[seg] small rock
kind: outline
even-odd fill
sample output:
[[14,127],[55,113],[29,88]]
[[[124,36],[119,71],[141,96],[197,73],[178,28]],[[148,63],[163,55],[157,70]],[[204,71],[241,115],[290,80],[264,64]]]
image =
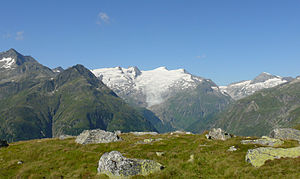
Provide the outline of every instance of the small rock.
[[270,137],[279,139],[288,140],[295,140],[299,141],[300,144],[300,131],[295,129],[289,128],[280,128],[282,129],[278,128],[280,129],[275,129],[270,133]]
[[188,162],[193,162],[194,160],[194,154],[193,154],[191,155],[190,156],[190,160],[189,158]]
[[178,131],[180,130],[169,133],[172,135],[177,134],[186,134],[186,132],[184,131]]
[[0,139],[0,148],[3,147],[8,147],[9,145],[7,141],[5,140]]
[[138,141],[137,144],[149,144],[156,141],[160,141],[164,139],[160,138],[155,139],[149,138],[151,139],[145,139],[142,141]]
[[231,146],[227,151],[234,152],[232,151],[237,151],[237,147],[236,149],[235,146]]
[[139,136],[144,135],[156,135],[159,133],[155,132],[130,132],[131,134]]
[[160,157],[164,155],[166,153],[164,152],[156,152],[156,155]]
[[249,149],[246,155],[245,160],[253,165],[253,166],[258,167],[264,165],[265,161],[270,160],[278,159],[283,158],[296,158],[300,156],[300,147],[288,148],[287,149],[281,148],[264,147],[260,147],[260,148],[253,149]]
[[98,129],[94,129],[96,130],[85,130],[78,136],[76,138],[75,142],[81,144],[90,144],[107,143],[120,141],[122,140],[119,136],[114,133]]
[[229,133],[227,133],[220,128],[214,128],[210,130],[208,134],[205,135],[207,139],[220,140],[226,140],[232,137],[231,136]]
[[257,144],[271,146],[273,147],[282,145],[284,142],[279,139],[270,138],[266,136],[264,136],[260,139],[252,140],[243,140],[242,139],[241,144]]
[[62,134],[64,135],[60,135],[59,138],[61,140],[72,138],[75,138],[75,136],[68,135]]
[[121,178],[133,176],[137,175],[141,175],[145,176],[151,173],[157,172],[163,169],[164,167],[159,163],[152,160],[136,159],[127,158],[123,156],[120,152],[116,151],[112,151],[108,153],[104,153],[101,157],[98,163],[98,167],[97,170],[99,174],[105,174],[109,176],[109,177],[116,178],[116,177]]

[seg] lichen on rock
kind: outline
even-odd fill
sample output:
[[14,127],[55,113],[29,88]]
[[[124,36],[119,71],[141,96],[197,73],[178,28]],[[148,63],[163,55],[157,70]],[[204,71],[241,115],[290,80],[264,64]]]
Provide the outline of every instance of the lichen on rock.
[[296,158],[300,156],[300,147],[288,148],[287,149],[281,148],[264,147],[260,147],[260,148],[253,149],[249,149],[246,155],[245,160],[253,165],[253,166],[258,167],[264,165],[265,161],[270,160],[278,159],[283,158]]
[[295,129],[289,128],[277,128],[279,129],[275,129],[271,131],[270,136],[270,137],[286,140],[295,140],[299,141],[300,144],[300,131]]
[[98,163],[98,167],[97,170],[99,174],[105,174],[113,178],[124,178],[137,175],[141,175],[145,176],[158,171],[162,170],[164,167],[159,163],[152,160],[136,159],[127,158],[123,156],[120,152],[116,151],[112,151],[110,152],[104,153],[101,157]]

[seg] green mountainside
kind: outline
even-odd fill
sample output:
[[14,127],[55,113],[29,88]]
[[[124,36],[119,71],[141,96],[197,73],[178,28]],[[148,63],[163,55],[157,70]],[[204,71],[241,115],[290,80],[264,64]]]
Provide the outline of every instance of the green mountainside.
[[[107,87],[87,69],[81,65],[74,66],[56,75],[44,67],[34,60],[24,63],[12,69],[3,69],[13,74],[9,77],[14,80],[7,81],[0,83],[0,138],[10,141],[14,141],[58,136],[62,134],[77,135],[85,129],[91,129],[98,128],[111,131],[116,130],[120,130],[125,132],[134,131],[156,131],[155,127],[144,117],[142,112],[136,110],[128,105],[111,90]],[[25,70],[23,74],[14,71],[25,67],[32,67]],[[20,58],[26,58],[19,54]]]
[[196,131],[200,133],[209,128],[208,121],[210,117],[224,110],[227,106],[233,102],[232,98],[224,95],[218,90],[211,89],[213,88],[211,87],[216,85],[211,81],[207,80],[199,85],[194,89],[190,89],[177,93],[173,96],[169,98],[164,102],[162,104],[154,106],[150,108],[160,119],[171,126],[175,129],[191,131],[195,123],[201,123],[201,130]]
[[298,78],[290,82],[272,88],[259,91],[250,96],[237,101],[230,107],[225,111],[213,119],[217,121],[215,125],[216,127],[220,127],[228,131],[237,135],[252,136],[254,135],[257,136],[267,135],[274,128],[285,127],[289,127],[296,126],[300,124],[300,79]]

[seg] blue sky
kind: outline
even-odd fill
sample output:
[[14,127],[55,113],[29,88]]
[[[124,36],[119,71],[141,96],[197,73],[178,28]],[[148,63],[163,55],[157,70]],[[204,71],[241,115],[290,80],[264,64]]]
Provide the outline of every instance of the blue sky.
[[0,11],[0,51],[5,51],[12,47],[24,55],[31,55],[41,63],[49,67],[61,66],[66,68],[76,64],[82,64],[91,69],[120,66],[125,67],[136,66],[143,70],[149,70],[161,66],[165,66],[169,69],[184,68],[191,73],[200,76],[211,79],[219,85],[252,78],[263,71],[282,76],[300,76],[300,1],[286,0],[218,0],[125,0],[91,0],[87,1],[71,0],[54,0],[50,1],[32,0],[11,0],[1,2]]

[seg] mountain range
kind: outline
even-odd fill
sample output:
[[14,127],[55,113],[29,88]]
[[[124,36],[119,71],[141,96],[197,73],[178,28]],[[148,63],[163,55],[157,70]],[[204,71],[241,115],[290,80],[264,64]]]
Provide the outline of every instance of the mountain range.
[[185,69],[169,70],[163,66],[146,72],[135,67],[124,68],[120,67],[89,70],[80,64],[66,69],[59,67],[52,69],[44,66],[30,56],[24,56],[13,49],[0,53],[0,137],[9,141],[14,141],[50,137],[56,137],[63,134],[77,135],[84,130],[98,128],[111,131],[120,130],[124,132],[135,131],[156,131],[162,133],[177,130],[182,130],[200,133],[212,127],[220,127],[234,134],[243,135],[265,135],[275,127],[289,127],[300,124],[299,92],[299,78],[281,77],[264,72],[251,80],[234,83],[227,86],[217,86],[212,80],[190,74]]
[[221,91],[228,94],[234,99],[236,100],[241,99],[247,96],[251,95],[257,91],[268,88],[271,88],[276,86],[290,81],[294,79],[290,77],[282,77],[263,72],[252,80],[248,80],[239,82],[233,83],[227,86],[220,86]]
[[116,67],[91,70],[95,75],[127,102],[132,105],[141,107],[145,107],[154,113],[163,123],[163,128],[157,127],[160,132],[166,132],[172,130],[185,130],[192,124],[197,121],[205,121],[206,118],[223,110],[232,100],[230,96],[221,92],[216,84],[211,80],[192,75],[183,69],[169,70],[164,67],[160,67],[153,70],[145,71],[141,71],[136,67],[123,68],[121,67]]
[[60,73],[56,73],[40,64],[31,57],[25,57],[12,49],[1,54],[0,59],[1,63],[0,70],[0,74],[8,74],[1,79],[0,88],[0,137],[10,141],[14,141],[48,137],[55,137],[62,134],[77,135],[86,129],[91,129],[98,128],[112,131],[116,130],[127,131],[156,131],[152,124],[146,119],[141,112],[131,107],[127,104],[82,65],[76,65],[63,71]]

